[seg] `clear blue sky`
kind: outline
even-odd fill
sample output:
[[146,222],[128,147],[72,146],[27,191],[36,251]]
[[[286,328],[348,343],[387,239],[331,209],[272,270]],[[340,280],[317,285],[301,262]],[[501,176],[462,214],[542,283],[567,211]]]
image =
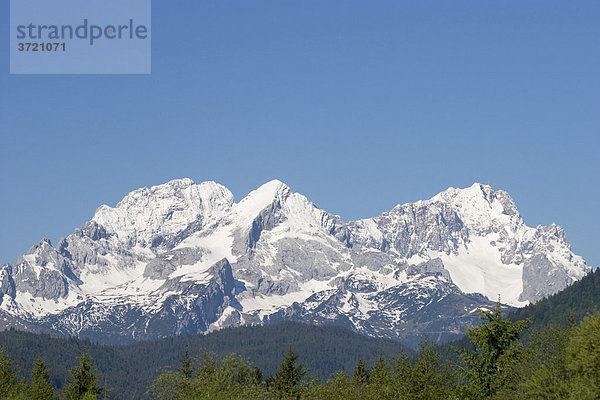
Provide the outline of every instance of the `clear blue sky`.
[[152,74],[147,76],[104,75],[90,76],[8,75],[8,1],[0,2],[0,111],[0,263],[16,261],[17,256],[45,236],[55,241],[90,219],[99,204],[115,205],[128,191],[180,177],[221,182],[239,198],[269,179],[280,179],[321,207],[348,220],[374,216],[401,203],[427,198],[450,186],[465,187],[476,181],[510,192],[528,225],[558,223],[564,227],[574,250],[592,265],[600,266],[600,162],[600,1],[504,1],[500,2],[426,1],[153,1]]

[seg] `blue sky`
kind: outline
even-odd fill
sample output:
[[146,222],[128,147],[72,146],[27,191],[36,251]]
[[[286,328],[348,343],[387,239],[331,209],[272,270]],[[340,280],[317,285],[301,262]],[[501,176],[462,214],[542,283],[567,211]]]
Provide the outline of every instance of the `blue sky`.
[[9,75],[8,43],[8,1],[1,2],[0,47],[0,186],[0,263],[11,262],[44,236],[56,241],[91,218],[99,204],[115,205],[128,191],[180,177],[221,182],[239,198],[268,180],[279,178],[321,207],[348,220],[376,215],[401,203],[427,198],[448,187],[466,187],[477,181],[511,193],[527,225],[558,223],[564,227],[574,250],[594,266],[600,266],[599,226],[600,72],[600,1],[411,2],[385,1],[174,1],[152,2],[152,75]]

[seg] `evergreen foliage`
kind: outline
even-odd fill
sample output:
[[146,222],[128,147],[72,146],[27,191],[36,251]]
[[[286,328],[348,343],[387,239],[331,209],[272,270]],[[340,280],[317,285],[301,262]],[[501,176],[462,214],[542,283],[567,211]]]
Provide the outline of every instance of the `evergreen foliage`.
[[600,398],[600,312],[586,317],[579,326],[573,328],[566,346],[566,354],[567,368],[572,373],[571,398],[584,399],[596,399]]
[[70,370],[71,377],[68,381],[63,393],[64,398],[67,400],[88,400],[97,399],[101,392],[101,390],[98,386],[98,378],[97,373],[91,362],[91,358],[86,349],[84,351],[79,358],[78,356],[79,365]]
[[[114,400],[147,398],[176,400],[199,399],[367,399],[434,400],[438,399],[551,400],[596,400],[600,398],[600,312],[581,314],[585,308],[596,309],[577,290],[591,290],[589,298],[595,298],[600,291],[600,274],[596,271],[547,301],[506,317],[499,303],[494,310],[481,312],[481,324],[469,330],[455,363],[448,363],[449,346],[440,349],[424,339],[417,354],[407,354],[397,343],[366,338],[336,327],[312,327],[300,324],[286,323],[272,326],[224,330],[216,335],[179,337],[118,347],[96,345],[85,340],[55,338],[12,331],[0,333],[0,395],[0,399],[58,399],[57,386],[65,399],[98,399],[109,395],[108,381],[120,383],[110,395]],[[62,388],[63,377],[79,354],[79,365],[71,369],[67,385]],[[104,377],[104,389],[99,388],[99,375],[93,365],[97,365]],[[266,370],[250,362],[255,359],[268,361]],[[234,348],[245,350],[252,356],[232,354]],[[536,322],[537,317],[553,322],[546,326]],[[329,370],[331,374],[314,373],[313,364],[320,371]],[[22,374],[30,370],[30,379],[24,380]],[[573,301],[566,306],[558,304],[563,301]],[[527,319],[518,319],[517,315],[527,315]]]
[[[289,348],[273,377],[265,379],[260,369],[243,357],[235,354],[222,358],[213,353],[204,352],[197,358],[191,357],[189,351],[184,351],[179,368],[163,370],[140,397],[162,400],[213,399],[259,399],[373,400],[400,399],[407,400],[470,399],[519,400],[538,399],[597,400],[600,396],[600,313],[590,314],[578,324],[572,323],[568,327],[550,326],[533,334],[525,345],[517,340],[528,321],[512,321],[504,317],[499,303],[493,311],[482,311],[482,324],[468,331],[468,336],[473,342],[475,350],[462,352],[463,363],[459,367],[444,363],[432,343],[426,340],[422,342],[418,354],[412,358],[401,351],[396,357],[386,357],[381,352],[371,365],[359,358],[351,378],[342,370],[336,372],[326,381],[310,378],[298,354]],[[0,348],[0,399],[58,399],[57,393],[49,380],[50,372],[41,357],[33,364],[30,383],[20,379],[6,350]],[[99,398],[102,391],[98,385],[98,375],[86,350],[78,357],[79,365],[71,369],[71,377],[63,391],[63,399],[91,400]],[[115,392],[115,398],[127,398]],[[109,391],[103,390],[106,399]]]
[[353,383],[360,385],[368,384],[370,379],[370,372],[369,368],[363,359],[359,359],[359,360],[354,370],[353,377]]
[[50,373],[44,362],[43,358],[39,357],[35,362],[31,374],[31,383],[28,392],[30,398],[41,400],[54,400],[59,398],[54,387],[49,380]]
[[522,350],[522,344],[517,342],[520,334],[529,322],[528,320],[514,322],[502,317],[503,310],[499,300],[494,310],[490,311],[480,311],[481,317],[485,322],[474,328],[468,330],[467,335],[476,347],[477,351],[465,351],[460,355],[465,365],[460,370],[463,377],[467,383],[463,388],[464,397],[470,399],[492,398],[496,393],[510,383],[510,379],[520,358]]
[[530,327],[532,331],[537,331],[546,326],[555,325],[563,327],[567,327],[569,319],[576,323],[578,323],[589,314],[596,311],[600,311],[600,268],[596,268],[583,278],[575,282],[563,290],[555,294],[515,311],[510,317],[514,321],[523,320],[529,318],[532,322]]
[[282,356],[291,345],[298,354],[312,377],[327,378],[338,369],[351,374],[360,357],[368,364],[376,358],[379,350],[386,356],[394,356],[404,347],[396,341],[366,337],[339,326],[314,326],[293,322],[282,322],[273,325],[230,328],[204,335],[181,336],[123,346],[109,346],[95,344],[86,339],[58,338],[43,334],[34,334],[12,330],[0,332],[0,346],[4,346],[14,362],[14,370],[19,372],[19,378],[27,377],[33,363],[41,355],[50,371],[50,381],[59,391],[63,390],[67,379],[71,376],[69,371],[78,356],[87,348],[94,364],[112,387],[111,399],[144,399],[149,386],[167,367],[171,369],[181,368],[181,361],[187,347],[189,360],[201,359],[204,352],[211,352],[221,358],[234,353],[250,360],[267,376],[275,373],[282,360]]
[[405,365],[405,372],[402,376],[407,377],[406,381],[411,383],[408,385],[404,385],[403,392],[404,398],[418,400],[439,400],[451,398],[457,389],[456,378],[453,372],[441,364],[440,355],[436,352],[432,343],[426,340],[422,342],[420,350],[412,367],[404,361]]
[[13,368],[13,362],[6,353],[6,350],[3,346],[0,350],[0,397],[7,399],[17,399],[22,398],[20,395],[24,388],[24,382],[19,380],[16,372]]
[[307,375],[307,371],[302,363],[298,363],[298,355],[290,348],[287,352],[284,359],[274,377],[272,380],[272,385],[280,396],[282,398],[298,399],[300,396],[300,385]]
[[194,361],[190,358],[189,353],[187,346],[186,347],[182,361],[181,359],[179,371],[186,379],[190,379],[192,378],[195,371]]
[[565,329],[554,326],[550,326],[532,335],[526,352],[517,372],[523,379],[512,392],[504,391],[507,399],[517,399],[522,396],[533,399],[561,400],[569,398],[568,382],[572,381],[572,375],[566,365],[566,343],[568,342],[572,327]]
[[152,384],[148,392],[153,398],[162,400],[205,399],[269,399],[267,388],[262,376],[253,365],[236,355],[229,356],[222,360],[217,360],[213,354],[205,353],[194,376],[187,376],[180,370],[175,372],[167,371],[160,375]]

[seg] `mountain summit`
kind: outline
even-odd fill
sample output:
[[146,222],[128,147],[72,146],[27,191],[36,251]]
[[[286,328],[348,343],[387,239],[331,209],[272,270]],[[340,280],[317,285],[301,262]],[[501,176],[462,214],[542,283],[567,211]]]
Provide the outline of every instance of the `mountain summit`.
[[346,223],[338,217],[315,207],[307,198],[277,180],[269,181],[236,203],[230,190],[214,182],[195,183],[189,179],[177,179],[161,185],[134,190],[114,207],[100,206],[91,220],[53,247],[47,239],[34,246],[15,263],[0,267],[0,321],[5,325],[72,335],[84,335],[103,342],[119,342],[181,334],[204,332],[228,326],[268,323],[283,319],[344,325],[368,335],[395,338],[414,344],[423,333],[435,340],[448,340],[462,333],[463,326],[477,321],[476,308],[489,307],[499,298],[510,306],[522,306],[556,292],[584,276],[590,269],[581,257],[573,254],[563,230],[557,225],[526,227],[510,195],[477,183],[466,189],[449,188],[428,200],[400,205],[376,217]]

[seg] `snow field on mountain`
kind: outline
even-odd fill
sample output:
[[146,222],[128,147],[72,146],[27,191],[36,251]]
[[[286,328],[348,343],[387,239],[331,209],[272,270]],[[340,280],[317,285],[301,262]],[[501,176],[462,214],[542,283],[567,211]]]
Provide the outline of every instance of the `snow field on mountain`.
[[263,184],[236,204],[228,188],[213,182],[195,184],[187,178],[134,191],[113,207],[101,206],[92,220],[53,248],[47,241],[35,246],[13,266],[5,265],[0,270],[0,289],[5,290],[0,309],[34,322],[40,317],[66,332],[80,332],[86,329],[113,329],[112,335],[165,335],[216,329],[233,324],[266,322],[283,317],[320,323],[347,320],[360,332],[397,338],[400,331],[421,329],[429,324],[445,324],[454,335],[460,330],[451,320],[459,321],[477,307],[494,304],[480,296],[467,295],[479,293],[494,302],[500,294],[503,304],[521,306],[563,288],[566,281],[579,279],[589,270],[582,258],[573,254],[560,226],[529,228],[524,224],[509,194],[478,183],[466,189],[451,188],[427,200],[399,205],[377,217],[345,223],[338,217],[318,208],[305,197],[276,180]]
[[300,290],[283,295],[276,295],[266,296],[259,294],[253,297],[243,298],[240,302],[243,308],[243,311],[249,313],[254,313],[258,311],[261,316],[267,315],[279,309],[284,306],[290,305],[296,302],[302,303],[313,294],[333,289],[330,285],[328,281],[322,281],[314,279],[300,284]]
[[439,255],[443,262],[445,269],[449,271],[452,280],[464,293],[480,293],[492,300],[500,298],[502,303],[520,307],[527,305],[529,301],[520,301],[519,297],[523,290],[522,272],[522,265],[508,264],[502,264],[501,255],[497,249],[489,244],[493,240],[489,237],[473,237],[465,248],[460,249],[459,254],[447,254]]

